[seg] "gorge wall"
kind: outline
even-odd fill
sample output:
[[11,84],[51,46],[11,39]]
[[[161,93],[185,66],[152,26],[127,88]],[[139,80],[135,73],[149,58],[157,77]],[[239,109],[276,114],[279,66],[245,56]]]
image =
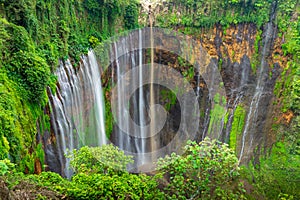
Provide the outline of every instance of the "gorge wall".
[[[291,38],[298,32],[297,20],[299,15],[291,10],[299,5],[291,1],[284,3],[280,1],[269,2],[263,5],[258,2],[240,2],[236,1],[222,2],[213,1],[205,3],[194,1],[185,2],[181,1],[160,1],[152,6],[153,16],[155,18],[154,25],[166,28],[172,27],[185,34],[191,35],[201,43],[210,56],[214,58],[222,75],[227,95],[227,105],[228,119],[224,134],[223,141],[227,141],[239,154],[243,150],[241,140],[249,141],[248,146],[252,146],[250,152],[255,150],[254,154],[258,155],[264,152],[269,152],[274,143],[283,139],[283,132],[287,129],[286,125],[292,122],[293,127],[297,126],[299,109],[297,108],[299,96],[297,82],[300,78],[296,75],[299,70],[296,66],[299,61],[297,48],[293,48],[295,40]],[[291,94],[289,95],[282,89],[291,83]],[[139,22],[147,24],[146,17],[141,17]],[[292,143],[297,146],[297,139],[293,136]],[[290,30],[294,30],[294,34],[289,34]],[[248,129],[249,134],[245,134],[245,129]],[[292,132],[286,131],[293,135],[297,132]],[[256,156],[255,163],[259,162]],[[295,115],[294,121],[290,119]],[[146,8],[144,12],[150,12]]]
[[[254,24],[245,24],[231,27],[223,31],[220,25],[199,36],[202,40],[196,39],[196,44],[203,46],[211,57],[209,62],[215,64],[220,71],[226,91],[226,101],[221,103],[226,104],[226,109],[222,111],[220,107],[211,107],[211,101],[215,101],[215,97],[210,97],[208,93],[209,88],[197,70],[177,54],[175,50],[171,53],[158,48],[154,50],[154,62],[166,65],[181,72],[188,79],[194,90],[198,95],[198,99],[200,106],[201,118],[195,139],[199,141],[206,136],[213,137],[228,143],[237,153],[241,163],[246,164],[255,156],[255,160],[258,160],[261,151],[269,148],[276,141],[274,136],[270,137],[270,130],[273,123],[273,106],[272,101],[274,97],[273,92],[276,80],[283,70],[284,61],[273,60],[271,56],[275,50],[277,55],[283,56],[282,50],[274,48],[276,44],[276,28],[271,17],[270,22],[263,27],[260,33]],[[118,42],[110,44],[113,54],[111,59],[115,60],[102,76],[103,88],[111,88],[111,84],[120,87],[129,87],[131,81],[136,81],[133,76],[120,86],[118,82],[122,75],[135,68],[137,63],[148,63],[151,56],[145,49],[135,50],[134,46],[139,46],[135,38],[129,35]],[[168,110],[167,121],[163,128],[155,138],[155,148],[159,149],[170,142],[175,137],[182,119],[182,105],[178,105],[178,100],[171,102],[170,96],[166,98],[166,93],[160,92],[167,90],[157,85],[155,89],[155,102],[161,104]],[[115,121],[122,121],[121,125],[134,132],[134,128],[127,122],[129,117],[140,124],[142,119],[149,122],[149,115],[141,113],[140,109],[147,109],[143,112],[148,112],[146,105],[150,104],[146,96],[150,97],[149,86],[144,86],[130,99],[124,96],[117,111],[109,110],[105,113],[115,113]],[[125,151],[134,153],[149,152],[151,148],[152,140],[147,139],[143,147],[143,139],[138,139],[120,130],[120,124],[116,125],[112,119],[111,124],[110,141]],[[173,49],[175,45],[157,30],[156,40],[167,49]],[[112,90],[106,90],[105,94],[107,105],[112,101]],[[178,52],[188,51],[184,45],[177,43]],[[142,42],[147,36],[147,31],[141,31],[144,36],[137,41]],[[140,158],[135,158],[139,166],[145,164]],[[128,103],[131,109],[126,111],[124,103]],[[175,84],[179,85],[181,81],[174,79]],[[82,76],[79,72],[71,76]],[[80,70],[89,66],[81,65]],[[90,109],[86,108],[83,112],[88,113]],[[87,103],[88,107],[95,105]],[[107,116],[110,120],[113,116]],[[123,95],[118,94],[119,98]]]
[[[226,101],[225,110],[211,109],[210,104],[215,99],[209,99],[208,88],[205,82],[187,60],[172,53],[156,49],[154,53],[154,62],[166,64],[175,69],[188,79],[199,97],[201,117],[197,134],[197,141],[215,130],[221,130],[220,140],[229,143],[230,147],[236,150],[241,162],[246,163],[255,155],[254,161],[258,164],[258,157],[263,151],[268,152],[275,141],[293,137],[293,142],[296,146],[299,117],[299,66],[299,48],[298,3],[292,0],[271,2],[253,1],[187,1],[176,0],[171,2],[165,1],[152,5],[154,26],[178,31],[190,36],[202,46],[211,57],[210,62],[215,64],[221,74],[226,92]],[[69,67],[78,77],[82,68],[80,55],[95,47],[107,38],[119,32],[138,27],[136,13],[140,12],[139,26],[148,26],[148,11],[136,2],[116,1],[108,1],[104,4],[94,1],[71,2],[67,1],[50,1],[46,3],[42,1],[27,1],[21,2],[3,1],[0,7],[1,18],[0,25],[0,47],[2,51],[1,68],[1,120],[0,133],[2,138],[0,151],[1,159],[8,158],[19,164],[21,170],[30,173],[43,171],[45,163],[46,169],[62,173],[63,162],[59,160],[58,150],[49,150],[51,145],[56,146],[60,138],[68,138],[56,133],[49,117],[54,110],[50,108],[51,98],[49,103],[46,93],[50,96],[60,89],[55,72],[60,60],[64,62],[70,57]],[[169,110],[168,121],[162,135],[169,135],[160,139],[163,146],[173,137],[173,132],[178,129],[180,111],[178,102],[167,92],[156,99]],[[106,109],[106,133],[110,140],[117,143],[117,129],[112,119],[110,100],[111,95],[109,85],[112,81],[111,75],[113,70],[117,71],[114,64],[102,78]],[[144,49],[143,60],[147,63],[151,56]],[[136,50],[135,63],[141,60]],[[226,118],[218,115],[225,111]],[[286,135],[282,134],[286,129],[290,133]]]

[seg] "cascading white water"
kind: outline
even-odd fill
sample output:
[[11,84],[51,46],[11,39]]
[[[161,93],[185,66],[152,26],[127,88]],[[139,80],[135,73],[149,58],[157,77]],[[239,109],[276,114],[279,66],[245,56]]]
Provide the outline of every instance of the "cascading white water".
[[[151,65],[150,66],[150,116],[151,120],[150,125],[150,134],[153,135],[155,134],[156,122],[156,117],[157,119],[156,113],[154,109],[155,104],[154,89],[154,75],[155,77],[154,70],[154,44],[153,31],[152,24],[153,26],[151,11],[149,13],[150,32],[150,51],[151,49],[150,56],[150,61]],[[156,149],[156,144],[153,140],[153,137],[151,137],[151,148],[152,156],[155,156],[154,153]]]
[[93,84],[94,93],[95,107],[94,111],[95,115],[96,125],[97,141],[97,145],[102,145],[107,143],[106,139],[105,128],[105,117],[104,112],[105,114],[105,109],[103,95],[101,79],[99,68],[97,62],[95,55],[91,50],[88,54],[88,60],[90,65],[91,75],[91,80],[90,80]]
[[[144,131],[143,127],[145,124],[145,113],[144,109],[145,109],[144,95],[143,91],[143,87],[141,87],[143,83],[143,75],[142,70],[143,60],[143,56],[142,41],[143,43],[142,37],[142,33],[140,29],[139,32],[139,87],[139,117],[140,133],[144,133]],[[143,138],[141,141],[141,152],[144,153],[146,152],[146,142]],[[141,164],[143,164],[147,161],[146,160],[145,156],[142,156],[141,160]]]
[[[118,136],[118,140],[119,140],[117,145],[123,150],[127,150],[130,146],[130,138],[128,135],[129,131],[128,122],[128,109],[124,107],[126,106],[123,102],[127,102],[125,94],[126,86],[122,84],[118,79],[117,82],[117,89],[118,87],[117,94],[117,99],[118,97],[117,104],[117,123],[120,127],[119,126]],[[119,49],[120,48],[122,53],[124,49],[122,49],[125,45],[120,46],[119,48],[116,43],[114,43],[115,54],[116,70],[116,76],[119,80],[124,72],[122,71],[126,69],[124,66],[129,63],[125,63],[123,62],[127,59],[121,58],[119,58]]]
[[[61,62],[59,67],[56,72],[58,80],[58,87],[56,94],[52,94],[51,90],[48,91],[50,102],[50,107],[52,111],[51,116],[51,122],[55,135],[56,141],[56,150],[59,157],[59,162],[61,166],[60,172],[66,177],[71,178],[72,172],[69,168],[69,160],[64,158],[64,154],[69,150],[76,149],[84,145],[99,146],[107,143],[105,131],[104,115],[105,117],[101,80],[99,69],[96,58],[93,52],[91,50],[87,56],[82,58],[83,62],[78,71],[76,72],[68,59],[65,63]],[[49,152],[48,156],[53,155]]]
[[242,135],[241,148],[239,156],[239,162],[241,162],[245,152],[245,148],[246,142],[250,144],[248,144],[248,148],[247,155],[252,149],[253,142],[255,135],[254,137],[254,133],[250,133],[251,131],[251,127],[255,126],[255,122],[257,118],[258,110],[260,101],[262,96],[264,92],[265,83],[267,75],[268,64],[267,59],[268,54],[270,50],[270,45],[272,41],[274,36],[274,32],[273,21],[275,18],[275,13],[276,3],[274,3],[273,2],[270,20],[266,25],[266,29],[261,56],[260,68],[257,80],[257,82],[254,95],[250,104],[249,111],[247,115],[245,126]]
[[[146,124],[146,100],[143,87],[143,82],[144,80],[142,68],[143,68],[143,59],[145,56],[143,53],[142,42],[143,44],[143,36],[141,30],[139,30],[138,46],[139,48],[137,52],[128,53],[126,48],[130,48],[130,43],[133,43],[132,38],[122,38],[119,44],[121,43],[121,46],[117,46],[116,41],[113,45],[112,53],[115,58],[115,74],[117,83],[116,100],[116,118],[119,128],[117,132],[116,139],[117,137],[116,144],[121,149],[128,152],[136,152],[139,156],[138,161],[137,159],[135,165],[142,165],[147,163],[147,158],[143,155],[148,151],[147,146],[147,138],[146,136],[147,130],[144,128]],[[130,104],[129,97],[126,96],[126,90],[130,90],[129,85],[133,87],[139,86],[136,92],[137,94],[133,100],[133,116],[130,116],[130,108],[125,105]],[[125,80],[122,84],[119,80],[125,75],[126,71],[138,67],[138,78],[132,73],[132,80]],[[137,128],[130,127],[129,123],[130,117],[140,126]],[[133,80],[132,84],[128,83]],[[119,55],[123,55],[120,58]]]
[[[186,42],[178,49],[177,45],[164,46],[156,47],[156,37],[161,37],[162,44],[167,41],[169,33],[162,30],[150,27],[148,28],[134,31],[125,36],[120,37],[108,46],[108,57],[111,61],[107,63],[108,71],[111,70],[112,86],[110,98],[111,102],[112,113],[115,121],[111,135],[112,142],[127,154],[134,156],[135,164],[128,169],[136,172],[142,169],[154,167],[153,163],[158,157],[163,156],[172,151],[181,150],[179,143],[184,143],[187,138],[193,138],[199,124],[198,121],[199,116],[195,97],[200,94],[200,77],[198,77],[198,84],[196,93],[179,73],[177,75],[172,69],[167,66],[163,68],[155,63],[155,59],[161,59],[157,56],[160,51],[172,47],[170,51],[179,54],[183,51],[182,56],[191,59],[190,53],[197,53],[197,65],[205,67],[211,65],[200,72],[200,67],[198,70],[198,75],[204,73],[207,80],[209,80],[209,91],[212,92],[211,101],[214,96],[223,97],[222,89],[218,88],[223,84],[214,84],[221,82],[221,77],[213,74],[217,68],[214,62],[209,62],[209,57],[200,45],[191,41]],[[171,99],[162,100],[169,97],[169,93],[163,97],[161,90],[164,85],[171,91],[176,94],[177,101],[173,103],[171,112],[166,111],[166,108]],[[178,38],[174,38],[170,41],[178,45]],[[213,126],[215,127],[220,124],[220,120]],[[179,111],[176,110],[177,105],[181,107]],[[193,49],[184,50],[186,46]],[[209,116],[209,109],[205,115]],[[154,56],[154,47],[156,51]],[[104,53],[100,50],[101,55]]]

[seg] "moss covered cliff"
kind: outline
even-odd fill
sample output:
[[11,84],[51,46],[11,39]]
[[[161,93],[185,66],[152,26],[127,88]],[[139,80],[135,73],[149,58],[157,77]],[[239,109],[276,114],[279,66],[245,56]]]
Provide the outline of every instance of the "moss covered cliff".
[[76,66],[80,60],[80,55],[86,53],[88,49],[93,47],[116,32],[120,32],[129,28],[133,28],[137,27],[137,3],[134,1],[98,1],[94,0],[72,1],[65,0],[59,1],[51,0],[47,1],[37,0],[32,1],[26,0],[19,1],[7,0],[0,0],[0,50],[1,54],[0,65],[0,154],[0,159],[9,158],[14,162],[19,164],[21,171],[30,172],[39,171],[44,167],[37,163],[43,162],[43,153],[39,139],[37,136],[37,121],[40,120],[40,127],[50,129],[49,124],[49,117],[43,113],[43,109],[47,103],[46,87],[55,88],[56,78],[52,73],[58,65],[59,59],[71,58],[72,63]]
[[[251,107],[254,85],[258,78],[263,57],[266,61],[266,94],[259,108],[261,113],[257,118],[257,127],[250,130],[255,132],[255,140],[262,142],[254,148],[254,157],[249,158],[248,181],[253,180],[246,189],[255,198],[299,198],[299,167],[300,145],[299,131],[300,117],[300,20],[299,16],[300,8],[299,1],[293,0],[189,0],[162,0],[152,6],[155,26],[177,30],[193,37],[202,45],[216,62],[222,75],[227,94],[228,112],[226,122],[232,120],[232,126],[228,128],[230,135],[223,140],[228,142],[231,148],[239,152],[241,136],[247,120],[247,110]],[[50,131],[48,98],[46,92],[47,85],[54,91],[56,86],[56,78],[54,74],[60,60],[64,61],[69,58],[76,69],[81,55],[115,34],[126,30],[149,25],[147,8],[140,6],[144,3],[133,0],[17,0],[0,0],[0,156],[0,160],[7,158],[16,163],[19,171],[30,173],[40,173],[44,168],[44,152],[40,135],[46,130]],[[194,79],[194,74],[189,65],[168,53],[164,53],[165,58],[173,61],[173,67],[189,78]],[[246,83],[242,90],[247,94],[239,99],[234,91],[242,81],[243,74],[247,76]],[[267,23],[272,21],[272,41],[266,42]],[[166,103],[166,109],[176,114],[175,100]],[[268,47],[268,56],[262,56],[264,47]],[[210,118],[218,117],[218,110],[214,110]],[[107,110],[109,122],[113,123],[111,113]],[[104,89],[109,94],[110,87]],[[109,125],[109,133],[114,128]],[[243,102],[235,105],[236,100]],[[195,85],[196,80],[190,80]],[[173,99],[166,94],[166,98]],[[106,101],[108,109],[110,104]]]
[[[59,59],[63,60],[70,58],[75,67],[80,61],[80,55],[116,33],[138,27],[138,14],[140,26],[148,26],[148,13],[138,2],[122,0],[123,1],[109,0],[103,1],[91,0],[69,1],[65,0],[57,1],[51,0],[43,1],[39,0],[31,1],[26,0],[18,1],[0,0],[0,49],[1,53],[0,67],[0,112],[0,159],[9,158],[13,161],[20,164],[21,170],[29,172],[38,171],[42,168],[38,163],[44,160],[36,124],[38,119],[41,128],[49,129],[49,117],[44,113],[43,109],[47,103],[46,87],[55,88],[56,78],[53,74],[58,64]],[[300,43],[299,34],[299,2],[291,0],[283,1],[271,1],[265,0],[245,1],[233,0],[221,1],[213,0],[209,1],[193,0],[186,1],[177,0],[173,1],[162,1],[152,8],[154,13],[155,26],[174,29],[193,36],[203,45],[211,56],[216,59],[224,79],[225,86],[228,91],[235,86],[234,77],[229,74],[240,66],[251,65],[248,73],[250,82],[256,81],[264,40],[265,24],[270,21],[270,17],[274,11],[277,17],[272,21],[277,35],[272,43],[268,59],[268,68],[270,91],[275,94],[267,101],[271,103],[262,123],[267,123],[271,130],[260,129],[271,136],[265,146],[268,150],[274,142],[284,138],[290,138],[290,142],[297,148],[299,137],[289,137],[297,134],[299,121],[299,47]],[[242,130],[246,119],[243,111],[250,105],[239,105],[233,120],[232,134],[228,140],[233,149],[237,147],[236,140]],[[237,70],[237,74],[242,73]]]

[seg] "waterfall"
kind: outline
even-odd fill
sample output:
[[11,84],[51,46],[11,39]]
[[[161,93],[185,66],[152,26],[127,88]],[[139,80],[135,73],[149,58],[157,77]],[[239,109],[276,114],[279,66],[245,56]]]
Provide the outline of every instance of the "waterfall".
[[[162,42],[167,42],[165,40],[170,33],[166,33],[162,30],[151,27],[134,31],[123,37],[122,36],[108,46],[110,62],[108,72],[112,71],[112,91],[111,96],[112,104],[112,111],[115,121],[111,135],[112,142],[127,154],[134,156],[135,164],[128,169],[136,172],[135,170],[139,171],[142,167],[149,167],[159,156],[163,156],[172,151],[181,150],[181,144],[184,144],[188,137],[193,138],[199,123],[195,125],[189,125],[196,123],[200,114],[196,114],[199,110],[195,109],[195,92],[190,84],[184,80],[180,73],[167,66],[163,67],[159,65],[158,57],[161,49],[162,51],[165,47],[156,48],[157,42],[150,38],[162,37]],[[177,39],[172,38],[172,43],[178,43]],[[171,110],[165,109],[169,106],[168,103],[172,104]],[[176,96],[176,101],[172,100],[174,93]],[[177,50],[179,53],[184,46]],[[207,55],[201,52],[204,58]],[[189,120],[195,117],[197,120]],[[170,46],[175,48],[175,44]],[[191,53],[187,50],[186,54]],[[200,93],[200,87],[197,92]]]
[[[143,127],[145,124],[145,113],[144,109],[145,109],[144,95],[143,91],[143,87],[141,87],[143,84],[143,74],[142,72],[143,58],[142,41],[143,43],[142,36],[142,32],[143,31],[139,30],[139,70],[139,100],[138,98],[139,106],[139,117],[140,133],[144,133],[144,131]],[[141,147],[140,152],[145,153],[146,151],[146,143],[145,139],[142,139],[141,142]],[[146,163],[146,158],[142,154],[141,163],[142,164]]]
[[[113,84],[117,89],[112,91],[112,97],[116,107],[114,113],[117,124],[116,130],[113,131],[112,141],[122,150],[126,153],[135,155],[135,164],[129,167],[135,169],[139,166],[151,163],[152,157],[157,145],[154,141],[154,136],[153,134],[156,130],[155,123],[156,113],[154,89],[154,84],[152,84],[154,77],[154,59],[153,36],[152,29],[150,26],[150,58],[151,63],[149,73],[150,78],[150,83],[145,85],[145,83],[149,78],[145,76],[145,71],[147,67],[142,65],[146,64],[144,59],[147,55],[143,51],[143,44],[145,36],[141,30],[138,30],[136,37],[124,37],[113,43],[111,47],[110,57],[113,57],[113,76],[117,77],[113,80]],[[133,90],[135,94],[130,94],[127,92]],[[131,48],[135,44],[137,48]],[[133,101],[129,99],[133,96]],[[134,122],[137,126],[131,124]],[[151,152],[151,156],[147,153]],[[136,68],[137,73],[134,72]]]
[[[130,53],[130,44],[133,44],[135,38],[127,37],[129,38],[122,38],[119,42],[115,42],[112,44],[111,57],[114,57],[114,71],[113,76],[117,77],[113,81],[113,85],[115,85],[114,81],[117,81],[116,86],[117,88],[115,92],[116,104],[115,117],[118,127],[112,138],[117,146],[122,150],[130,154],[132,153],[136,153],[135,164],[132,168],[148,163],[149,159],[145,154],[151,150],[148,148],[152,145],[149,142],[147,125],[149,116],[148,117],[147,106],[152,105],[147,98],[149,91],[143,87],[145,79],[143,69],[143,60],[145,57],[142,46],[143,42],[142,30],[138,30],[138,49]],[[131,102],[127,92],[136,89],[133,95],[133,99]],[[129,120],[133,120],[138,126],[133,128]],[[124,77],[129,70],[131,70],[130,78]],[[131,117],[130,113],[131,105],[133,109]],[[137,73],[132,69],[137,69]],[[150,93],[150,99],[153,94]]]
[[[69,150],[77,149],[84,145],[97,146],[107,143],[105,132],[104,113],[104,105],[100,73],[96,58],[93,52],[91,50],[87,56],[82,57],[83,64],[81,64],[77,72],[68,60],[64,62],[61,61],[59,67],[55,73],[57,75],[58,85],[56,93],[54,95],[49,88],[48,90],[48,94],[50,102],[50,110],[52,110],[50,118],[56,141],[53,145],[52,152],[48,152],[46,147],[46,160],[54,160],[57,153],[60,166],[59,172],[70,179],[72,172],[69,168],[69,160],[62,156]],[[53,171],[57,171],[57,169],[49,169]]]
[[150,59],[151,64],[150,67],[150,116],[151,120],[150,125],[150,135],[152,136],[150,140],[151,150],[152,154],[156,150],[156,146],[154,140],[153,142],[153,137],[155,133],[156,123],[156,117],[154,95],[154,43],[152,23],[154,22],[152,22],[151,9],[149,12],[150,34],[150,50],[151,48]]
[[105,117],[104,115],[105,111],[102,87],[101,78],[99,69],[96,58],[94,53],[90,51],[88,54],[88,59],[90,66],[91,73],[91,77],[90,81],[93,85],[92,86],[94,93],[95,108],[94,112],[95,116],[95,120],[97,139],[96,137],[97,144],[95,144],[99,146],[105,144],[106,144],[105,125]]
[[[251,101],[248,113],[246,119],[245,126],[242,135],[241,148],[239,156],[239,163],[243,158],[243,156],[248,156],[248,155],[252,149],[253,142],[255,137],[255,132],[251,129],[255,129],[257,117],[259,110],[259,106],[262,97],[264,93],[265,83],[268,77],[268,64],[267,57],[269,56],[271,44],[274,38],[274,32],[275,34],[273,22],[275,18],[275,14],[277,3],[273,1],[270,17],[270,21],[266,25],[265,34],[263,42],[263,48],[261,54],[260,68],[258,76],[256,85],[255,92]],[[245,155],[246,142],[248,150]]]

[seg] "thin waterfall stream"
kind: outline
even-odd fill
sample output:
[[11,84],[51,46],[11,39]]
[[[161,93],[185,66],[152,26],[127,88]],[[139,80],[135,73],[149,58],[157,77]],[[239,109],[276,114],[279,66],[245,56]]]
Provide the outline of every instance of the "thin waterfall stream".
[[270,19],[266,26],[265,36],[263,42],[263,48],[261,53],[261,57],[260,68],[257,80],[257,82],[254,95],[251,101],[249,109],[246,120],[244,129],[242,133],[241,149],[239,155],[239,163],[244,157],[246,141],[248,144],[248,151],[245,153],[249,154],[249,151],[253,149],[252,148],[254,137],[254,133],[251,133],[252,129],[255,125],[257,117],[258,112],[259,104],[264,93],[264,89],[266,80],[266,77],[268,77],[268,67],[267,58],[269,55],[270,47],[271,43],[274,38],[274,23],[276,12],[275,14],[277,3],[278,2],[273,2],[273,3],[270,15]]
[[150,128],[151,152],[154,152],[156,149],[155,142],[153,141],[153,137],[155,133],[156,123],[156,117],[154,95],[154,75],[154,45],[153,30],[152,26],[153,24],[152,17],[152,13],[150,5],[149,7],[149,14],[150,32],[150,51],[151,49],[150,56],[150,64],[151,62],[150,69],[151,67],[150,72],[150,119],[151,117]]

